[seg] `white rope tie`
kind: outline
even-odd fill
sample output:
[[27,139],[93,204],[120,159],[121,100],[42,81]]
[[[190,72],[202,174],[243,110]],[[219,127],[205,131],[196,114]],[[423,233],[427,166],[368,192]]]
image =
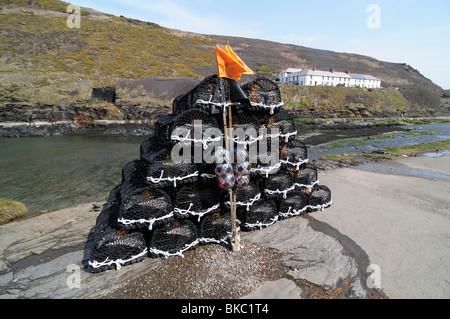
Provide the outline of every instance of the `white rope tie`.
[[287,193],[294,190],[296,188],[306,188],[310,190],[314,187],[313,186],[319,183],[319,181],[316,181],[309,185],[308,185],[297,183],[295,183],[291,186],[290,187],[283,190],[277,189],[275,190],[265,189],[264,192],[270,195],[277,194],[282,194],[283,196],[283,198],[287,198]]
[[[303,213],[308,209],[315,210],[323,210],[328,207],[332,205],[332,200],[328,201],[330,202],[320,205],[321,204],[317,205],[313,206],[314,205],[307,205],[301,209],[299,210],[293,209],[291,205],[286,213],[279,212],[279,215],[282,217],[286,218],[290,217],[297,216]],[[290,212],[292,211],[293,213]]]
[[249,228],[252,228],[259,227],[259,228],[271,226],[272,225],[278,220],[279,216],[278,215],[273,217],[272,217],[268,223],[258,222],[252,224],[250,223],[245,223],[245,226]]
[[161,182],[162,181],[170,181],[174,183],[174,187],[177,187],[176,183],[178,182],[176,181],[181,181],[185,179],[198,176],[198,171],[195,172],[186,176],[180,177],[169,177],[163,178],[164,172],[164,170],[162,170],[159,178],[149,177],[147,177],[147,180],[153,183],[157,184]]
[[221,141],[223,137],[223,135],[219,136],[220,137],[213,138],[209,137],[205,139],[195,139],[189,138],[190,132],[185,136],[187,137],[181,137],[174,135],[171,136],[171,139],[176,141],[183,142],[189,142],[200,143],[203,145],[203,149],[207,149],[208,145],[208,143]]
[[249,136],[248,135],[249,139],[248,141],[239,141],[241,140],[237,137],[236,137],[232,139],[235,143],[243,145],[250,145],[261,140],[265,137],[264,134],[261,134],[261,135],[255,138],[256,137]]
[[194,216],[198,216],[198,221],[200,221],[201,217],[219,208],[220,207],[220,203],[218,203],[213,206],[209,208],[205,211],[203,212],[199,212],[191,211],[191,209],[193,205],[191,202],[187,210],[176,208],[174,208],[174,212],[177,213],[184,215],[189,214]]
[[279,162],[273,166],[265,167],[261,167],[259,164],[257,168],[251,168],[251,172],[264,172],[266,176],[267,179],[268,177],[268,176],[272,170],[280,168],[282,163],[280,162]]
[[183,248],[178,251],[173,253],[168,253],[170,252],[160,250],[155,248],[149,248],[149,252],[150,252],[156,255],[162,255],[166,258],[168,258],[171,256],[179,256],[183,258],[184,258],[183,252],[184,252],[198,245],[200,241],[199,241],[198,237],[196,240],[189,244],[186,244]]
[[280,160],[281,163],[290,165],[294,167],[295,166],[298,171],[299,169],[299,167],[303,164],[309,162],[309,159],[301,160],[298,162],[291,162],[289,161],[289,157],[287,157],[286,160]]
[[222,103],[212,102],[212,100],[213,96],[211,94],[210,97],[209,101],[206,101],[202,99],[198,99],[195,103],[196,104],[208,105],[212,105],[223,108],[226,108],[231,105],[239,105],[239,103],[230,103],[226,102]]
[[284,102],[281,102],[275,105],[266,105],[262,103],[259,103],[251,102],[251,105],[254,106],[261,107],[266,109],[270,109],[270,113],[271,115],[274,114],[274,109],[278,108],[284,105]]
[[134,220],[130,219],[119,218],[118,221],[120,223],[124,225],[141,224],[149,224],[148,228],[152,231],[153,225],[156,221],[159,221],[170,218],[174,216],[174,212],[173,211],[169,213],[163,216],[156,218],[147,219],[141,218],[143,219],[138,219]]
[[[249,211],[250,207],[251,206],[261,198],[261,193],[258,193],[255,197],[251,198],[248,202],[236,202],[236,205],[239,206],[246,206],[247,211]],[[230,206],[230,201],[228,201],[224,203],[228,206]]]
[[217,176],[214,174],[202,173],[200,176],[203,178],[214,178]]
[[267,134],[267,137],[276,138],[284,137],[285,139],[286,144],[289,140],[289,137],[292,136],[298,135],[297,134],[297,130],[291,133],[281,134],[283,133],[271,134]]
[[89,261],[89,265],[94,268],[98,268],[104,266],[109,266],[113,264],[115,264],[117,271],[118,269],[119,271],[124,264],[134,260],[135,259],[139,258],[147,254],[147,246],[142,252],[137,255],[134,255],[130,257],[131,258],[124,260],[122,259],[110,260],[108,256],[103,262],[93,261]]

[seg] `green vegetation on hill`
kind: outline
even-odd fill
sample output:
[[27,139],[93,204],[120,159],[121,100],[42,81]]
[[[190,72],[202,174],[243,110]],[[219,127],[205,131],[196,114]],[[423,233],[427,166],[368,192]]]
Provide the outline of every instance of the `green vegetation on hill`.
[[399,114],[407,110],[419,115],[431,115],[449,106],[443,95],[444,91],[407,64],[394,64],[355,54],[341,53],[261,40],[233,37],[202,35],[165,28],[153,23],[105,14],[86,8],[82,9],[81,28],[70,29],[67,25],[69,15],[66,11],[68,3],[56,0],[0,0],[0,107],[6,103],[42,105],[83,104],[89,99],[92,87],[114,85],[123,80],[147,77],[190,77],[199,79],[216,72],[215,51],[214,46],[229,41],[233,48],[250,67],[260,75],[276,78],[279,71],[291,67],[315,67],[322,69],[350,70],[351,72],[371,74],[382,79],[382,86],[387,88],[379,93],[325,88],[285,88],[285,103],[293,108],[309,110],[313,107],[325,110],[336,108],[336,112],[352,112],[356,109],[371,113],[386,110]]
[[286,109],[291,110],[300,115],[305,116],[344,117],[350,118],[355,117],[394,116],[398,116],[404,114],[408,111],[408,106],[406,101],[398,91],[392,88],[386,88],[369,90],[353,87],[328,87],[322,86],[312,87],[282,84],[280,86]]

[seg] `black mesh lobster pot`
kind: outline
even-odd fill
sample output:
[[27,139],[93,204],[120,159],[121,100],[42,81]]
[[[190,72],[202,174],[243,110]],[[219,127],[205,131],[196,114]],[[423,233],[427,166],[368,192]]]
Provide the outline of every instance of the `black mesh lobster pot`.
[[295,190],[289,193],[290,194],[286,198],[282,198],[280,203],[279,218],[282,219],[286,219],[295,216],[301,215],[307,211],[308,200],[305,194],[304,189],[298,189],[300,190]]
[[[252,180],[250,183],[244,186],[240,187],[236,189],[236,208],[238,213],[245,211],[249,211],[251,206],[259,203],[263,200],[261,194],[260,190],[257,183]],[[223,197],[225,206],[225,207],[230,208],[230,200],[227,192]]]
[[295,176],[294,181],[298,186],[303,187],[312,187],[317,181],[318,177],[317,168],[314,164],[310,163],[305,163],[300,166],[300,167]]
[[278,134],[281,143],[285,143],[297,136],[297,132],[294,121],[289,113],[285,111],[279,111],[273,115],[267,120],[266,125],[268,133],[272,135]]
[[299,170],[300,166],[308,161],[307,154],[307,149],[306,145],[302,142],[296,137],[291,140],[285,145],[281,145],[280,153],[280,157],[282,164],[283,168],[291,171],[295,171]]
[[140,232],[130,232],[124,229],[112,226],[117,218],[118,214],[118,201],[111,202],[109,199],[107,203],[97,218],[92,241],[92,245],[90,253],[90,257],[88,263],[88,269],[92,272],[99,272],[113,268],[120,269],[122,266],[144,260],[147,256],[148,252],[144,235]]
[[249,231],[262,228],[267,227],[275,223],[278,219],[278,213],[276,205],[273,200],[265,200],[256,205],[251,206],[250,210],[245,212],[244,222],[243,227],[244,230]]
[[327,186],[323,185],[314,185],[309,195],[309,202],[308,200],[309,211],[321,210],[331,205],[332,204],[331,197],[331,192],[329,188]]
[[149,163],[147,173],[147,181],[150,186],[159,188],[166,187],[180,187],[187,184],[193,183],[197,181],[199,175],[199,171],[197,165],[193,161],[193,159],[191,163],[180,163],[167,160],[165,161],[157,161]]
[[249,99],[251,103],[248,110],[253,111],[273,114],[278,111],[279,111],[283,104],[280,91],[278,85],[273,81],[267,78],[262,77],[258,77],[258,78],[241,86],[242,89]]
[[122,168],[122,183],[124,183],[133,180],[138,180],[145,181],[146,174],[147,170],[147,161],[140,159],[139,160],[135,160],[128,163]]
[[271,199],[278,199],[281,197],[287,198],[288,193],[295,189],[292,176],[289,172],[281,172],[277,174],[270,175],[266,182],[264,190],[264,197]]
[[[189,138],[193,139],[196,128],[203,137],[203,134],[207,128],[218,128],[218,124],[216,119],[204,110],[198,109],[190,109],[183,112],[177,116],[171,124],[171,138],[173,142],[178,142],[180,137],[185,138]],[[196,123],[201,123],[201,126],[195,127]],[[179,128],[179,134],[176,134],[176,129]],[[183,131],[190,132],[187,136]],[[182,134],[184,133],[184,137]]]
[[[233,141],[237,148],[238,147],[244,148],[248,149],[253,143],[258,143],[259,139],[259,133],[260,123],[257,117],[253,115],[250,116],[243,113],[233,115],[233,134],[234,132]],[[257,147],[257,144],[253,146]]]
[[195,224],[188,219],[183,219],[181,220],[177,220],[161,226],[154,230],[151,240],[149,248],[150,255],[154,257],[162,256],[167,257],[178,255],[179,256],[183,256],[183,252],[198,246],[199,242],[197,228]]
[[140,158],[148,162],[159,161],[166,160],[170,154],[172,146],[169,142],[164,143],[161,138],[156,135],[149,138],[140,144]]
[[195,185],[186,185],[179,190],[176,194],[176,197],[174,203],[174,212],[175,216],[180,218],[191,217],[197,217],[199,221],[201,217],[205,215],[217,212],[220,210],[220,202],[219,191],[217,187],[199,188]]
[[205,244],[212,243],[227,244],[229,236],[232,231],[232,226],[230,213],[228,212],[226,213],[216,212],[206,216],[202,220],[200,226],[200,232],[199,237],[200,243]]
[[[177,115],[182,113],[182,112],[192,108],[200,108],[211,114],[221,110],[220,103],[221,105],[223,99],[221,90],[219,88],[219,78],[215,75],[211,75],[202,80],[198,85],[186,94],[176,97],[173,102],[173,114]],[[230,101],[229,84],[226,78],[222,81],[225,91],[225,100]]]
[[118,220],[119,225],[127,229],[144,228],[152,229],[154,227],[167,222],[173,219],[172,204],[171,198],[167,193],[160,189],[147,188],[137,190],[123,200],[120,206]]
[[171,136],[171,128],[173,123],[177,116],[173,115],[167,115],[159,118],[156,122],[154,126],[154,136],[160,140],[161,141],[166,142],[170,142]]

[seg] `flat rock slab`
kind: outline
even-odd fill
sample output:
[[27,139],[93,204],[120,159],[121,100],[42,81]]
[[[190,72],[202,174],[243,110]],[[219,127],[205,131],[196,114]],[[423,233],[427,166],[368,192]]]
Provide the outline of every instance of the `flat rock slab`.
[[[0,226],[0,246],[2,250],[0,265],[0,298],[99,298],[107,296],[128,281],[161,265],[161,259],[148,258],[141,262],[123,267],[119,270],[112,270],[95,274],[90,273],[86,268],[91,246],[90,237],[103,202],[86,204],[48,213]],[[300,298],[301,291],[294,279],[304,279],[328,289],[334,289],[344,280],[351,279],[351,296],[365,298],[365,292],[360,283],[357,266],[354,259],[343,253],[343,248],[336,239],[312,229],[307,219],[300,216],[286,220],[279,221],[270,227],[248,233],[242,233],[242,237],[247,241],[281,251],[281,263],[289,268],[288,274],[290,278],[265,283],[249,298]]]
[[[94,210],[92,203],[44,214],[34,217],[0,226],[0,245],[2,253],[0,264],[0,298],[100,298],[125,282],[146,271],[150,270],[158,265],[159,259],[147,259],[143,262],[127,266],[118,271],[114,270],[96,274],[92,274],[85,269],[87,261],[89,257],[90,245],[89,235],[95,225],[99,211]],[[103,202],[95,203],[96,207],[101,207]]]
[[321,232],[316,231],[311,228],[307,219],[300,217],[296,217],[285,220],[279,221],[275,224],[267,228],[251,233],[245,233],[243,237],[247,240],[261,245],[277,249],[281,251],[283,256],[281,259],[282,263],[289,268],[288,274],[294,279],[304,279],[320,286],[326,289],[336,289],[343,280],[350,279],[351,285],[351,296],[363,299],[366,295],[366,291],[361,284],[357,264],[353,258],[344,254],[344,249],[336,239]]
[[267,282],[253,292],[241,298],[242,299],[302,299],[301,297],[302,289],[296,285],[294,281],[287,279],[284,278],[274,281]]

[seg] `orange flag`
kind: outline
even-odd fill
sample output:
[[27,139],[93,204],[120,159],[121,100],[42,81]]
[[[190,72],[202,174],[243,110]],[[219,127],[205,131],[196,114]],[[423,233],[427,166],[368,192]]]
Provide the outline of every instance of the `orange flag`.
[[253,71],[232,51],[231,47],[227,44],[225,51],[220,48],[221,47],[216,46],[216,56],[218,68],[218,77],[222,78],[223,77],[232,79],[238,82],[241,78],[241,74],[253,74]]

